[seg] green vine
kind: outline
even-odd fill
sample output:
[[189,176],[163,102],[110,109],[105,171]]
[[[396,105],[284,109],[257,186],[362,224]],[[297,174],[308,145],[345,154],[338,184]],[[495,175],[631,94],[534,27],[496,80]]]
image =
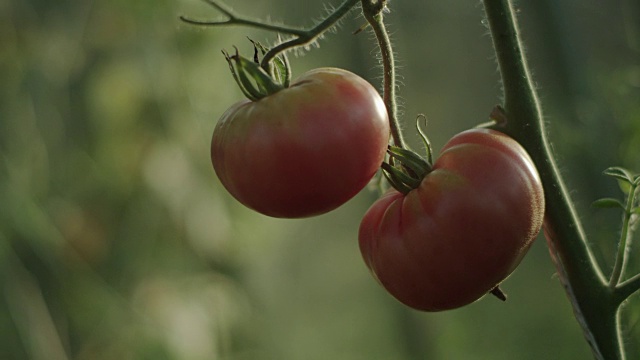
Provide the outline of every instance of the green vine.
[[397,147],[406,148],[402,134],[398,116],[396,90],[396,79],[395,60],[391,42],[383,20],[383,14],[387,4],[386,0],[362,0],[362,7],[364,16],[375,34],[380,49],[383,68],[383,99],[386,105],[391,127],[391,132],[394,143]]
[[619,245],[617,267],[610,281],[606,280],[588,245],[587,239],[559,172],[548,142],[540,105],[523,50],[512,0],[483,0],[504,86],[505,115],[508,120],[497,126],[522,144],[532,157],[541,176],[546,194],[546,209],[544,229],[551,253],[575,313],[595,356],[599,359],[625,359],[619,324],[619,308],[623,301],[640,288],[640,278],[636,276],[618,285],[624,262],[630,232],[623,229],[623,238]]

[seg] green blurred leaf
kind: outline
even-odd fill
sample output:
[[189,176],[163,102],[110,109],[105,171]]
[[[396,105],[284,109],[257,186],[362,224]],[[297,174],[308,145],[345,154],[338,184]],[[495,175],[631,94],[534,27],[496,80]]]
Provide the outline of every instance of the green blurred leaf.
[[625,208],[621,201],[617,199],[611,198],[602,198],[592,203],[592,207],[599,208],[619,208],[623,209]]
[[634,179],[634,175],[628,170],[621,167],[610,167],[603,172],[604,175],[610,176],[627,183],[633,183]]

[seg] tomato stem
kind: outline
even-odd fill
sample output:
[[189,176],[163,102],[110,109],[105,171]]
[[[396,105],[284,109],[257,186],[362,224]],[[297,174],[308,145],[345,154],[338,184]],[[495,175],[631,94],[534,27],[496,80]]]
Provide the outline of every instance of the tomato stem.
[[638,274],[621,283],[616,287],[615,291],[616,299],[616,303],[621,304],[626,300],[632,295],[640,290],[640,274]]
[[262,66],[265,67],[271,59],[280,53],[290,49],[306,45],[315,41],[324,33],[331,28],[357,4],[359,0],[346,0],[327,17],[314,27],[299,34],[294,38],[290,40],[282,42],[272,48],[265,56],[262,61]]
[[552,154],[547,137],[540,104],[524,53],[513,5],[511,0],[483,0],[503,83],[505,103],[505,112],[508,121],[502,130],[522,144],[532,158],[540,174],[545,191],[546,207],[544,228],[551,253],[568,296],[574,308],[574,312],[584,331],[586,339],[598,359],[624,359],[625,355],[620,336],[618,304],[619,305],[590,249],[582,227]]
[[180,21],[194,25],[203,26],[219,26],[242,25],[275,32],[281,34],[292,36],[293,38],[281,42],[270,49],[264,56],[260,65],[265,71],[269,72],[270,62],[281,53],[291,49],[307,45],[319,39],[321,35],[331,28],[357,4],[361,0],[346,0],[328,16],[311,29],[306,29],[276,25],[266,22],[251,19],[237,14],[221,2],[214,0],[203,0],[208,4],[215,8],[228,18],[226,20],[214,21],[209,21],[195,20],[185,16],[179,16]]
[[638,184],[631,183],[629,192],[624,210],[622,229],[620,236],[614,268],[611,275],[609,283],[609,288],[614,289],[618,285],[627,265],[628,255],[633,232],[632,225],[632,219],[634,216],[633,210],[636,198],[636,189],[638,188]]
[[388,113],[394,146],[406,148],[402,134],[398,116],[396,96],[396,84],[395,59],[391,42],[383,20],[383,10],[387,9],[386,5],[386,0],[362,0],[362,5],[363,13],[368,23],[372,28],[377,40],[380,49],[383,68],[383,97]]
[[306,32],[304,29],[282,26],[249,19],[245,17],[236,14],[229,8],[221,2],[213,0],[203,0],[208,4],[212,6],[229,18],[223,21],[218,21],[196,20],[182,15],[178,18],[184,22],[194,25],[203,26],[212,26],[210,27],[218,26],[241,25],[258,28],[261,29],[296,36],[303,36]]

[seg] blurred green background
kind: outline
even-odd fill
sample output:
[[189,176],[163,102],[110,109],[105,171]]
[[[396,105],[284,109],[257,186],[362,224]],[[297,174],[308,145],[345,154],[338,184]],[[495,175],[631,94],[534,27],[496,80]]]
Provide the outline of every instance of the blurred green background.
[[[335,212],[305,220],[275,220],[243,208],[224,191],[209,165],[209,143],[214,124],[225,109],[242,98],[219,51],[237,45],[246,55],[252,52],[246,37],[273,43],[275,35],[248,28],[204,29],[179,23],[177,15],[214,20],[221,15],[199,0],[8,0],[0,3],[0,359],[276,359],[280,360],[351,359],[587,359],[591,356],[541,239],[503,287],[511,299],[504,304],[490,297],[458,310],[440,313],[419,313],[401,306],[378,286],[361,261],[357,243],[358,221],[377,195],[366,190]],[[548,121],[551,139],[596,254],[610,270],[621,214],[588,208],[593,199],[620,194],[616,183],[600,174],[607,166],[620,165],[640,171],[640,3],[636,0],[542,0],[523,2],[520,14],[524,36]],[[479,1],[392,1],[388,20],[400,64],[402,108],[408,138],[417,146],[417,137],[411,124],[419,112],[429,115],[429,135],[437,150],[455,133],[485,121],[500,97],[499,78]],[[365,21],[353,11],[340,28],[303,56],[291,57],[295,75],[319,66],[346,67],[379,86],[381,74],[371,34],[350,35]],[[228,0],[239,13],[308,27],[325,14],[325,1],[273,0]],[[624,339],[633,360],[640,352],[640,302],[637,295],[624,313]],[[640,247],[637,243],[629,273],[640,271]]]

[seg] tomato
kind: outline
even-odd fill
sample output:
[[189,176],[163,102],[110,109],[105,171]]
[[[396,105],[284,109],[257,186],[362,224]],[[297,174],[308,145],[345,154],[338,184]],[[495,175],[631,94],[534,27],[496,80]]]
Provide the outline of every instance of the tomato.
[[376,201],[364,216],[359,229],[359,245],[365,262],[379,282],[399,301],[415,309],[427,311],[439,311],[461,307],[477,300],[501,283],[517,266],[540,231],[544,213],[544,196],[540,178],[529,156],[516,141],[499,132],[485,129],[473,129],[454,136],[444,147],[431,172],[426,175],[417,187],[406,194],[391,190]]
[[256,101],[243,100],[226,111],[215,127],[212,139],[211,158],[215,171],[224,187],[241,203],[263,214],[275,217],[298,218],[321,214],[337,208],[358,193],[371,179],[383,161],[389,138],[389,122],[385,106],[378,92],[365,80],[348,71],[334,68],[324,68],[310,71],[304,74],[289,87]]

